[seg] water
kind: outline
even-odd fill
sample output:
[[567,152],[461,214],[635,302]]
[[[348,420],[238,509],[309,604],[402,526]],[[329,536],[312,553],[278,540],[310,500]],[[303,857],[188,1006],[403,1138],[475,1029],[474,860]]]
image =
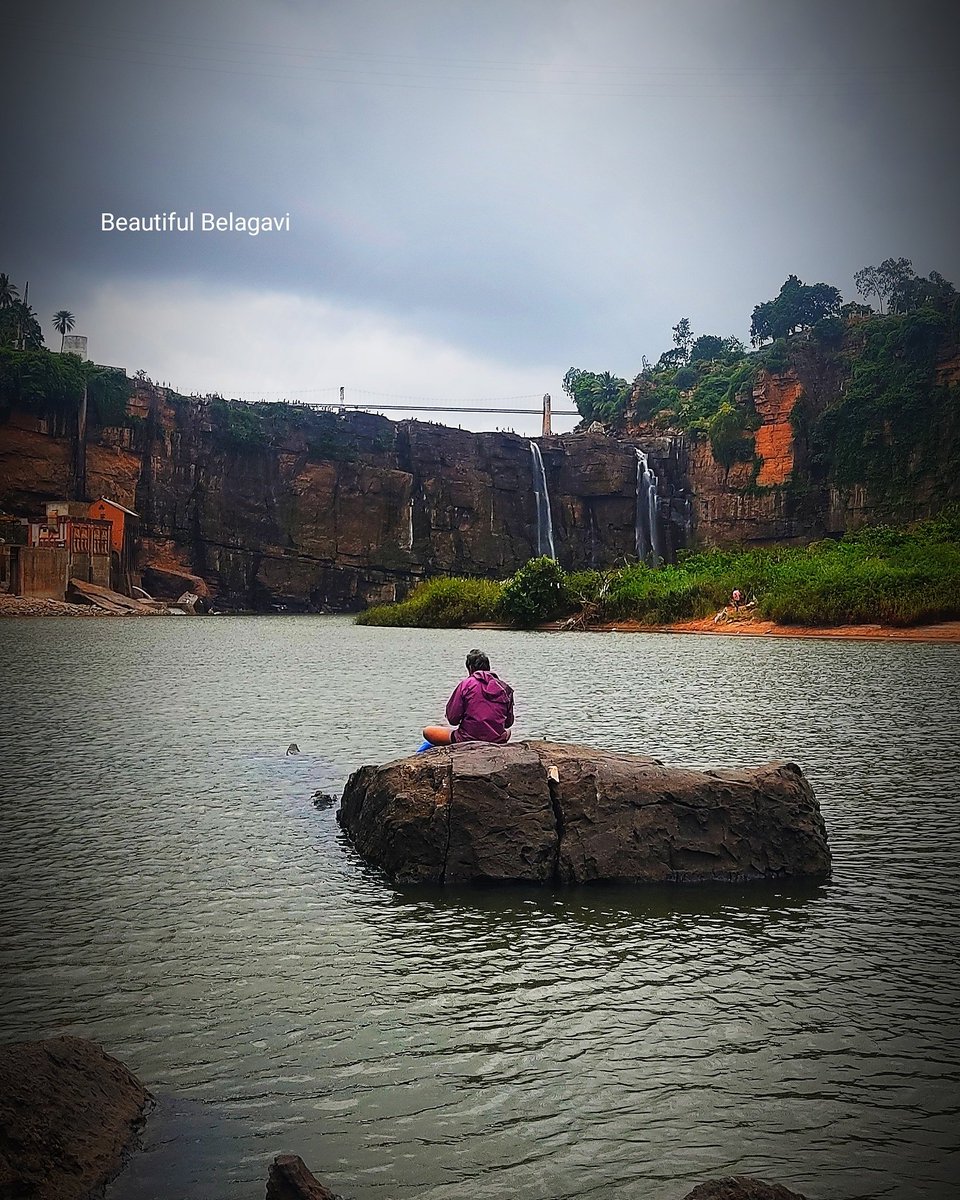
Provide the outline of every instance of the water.
[[[298,1152],[331,1188],[357,1200],[599,1198],[677,1200],[704,1177],[749,1172],[825,1200],[867,1196],[916,1200],[956,1195],[960,1002],[958,989],[958,646],[631,635],[361,629],[338,617],[0,621],[0,675],[6,681],[0,853],[4,1032],[11,1039],[67,1033],[95,1038],[132,1067],[160,1099],[141,1152],[111,1190],[109,1200],[261,1200],[268,1162],[276,1152]],[[425,722],[436,720],[474,642],[518,691],[518,736],[545,736],[655,754],[677,764],[704,766],[796,759],[815,785],[829,828],[836,869],[826,885],[737,889],[424,892],[395,890],[356,860],[329,812],[312,808],[311,792],[338,789],[353,766],[411,751]]]
[[548,555],[551,559],[556,557],[548,488],[545,470],[540,449],[536,442],[531,441],[533,480],[537,517],[537,556]]
[[658,491],[658,478],[650,466],[647,454],[637,448],[637,473],[635,535],[636,552],[639,560],[658,567],[665,559]]

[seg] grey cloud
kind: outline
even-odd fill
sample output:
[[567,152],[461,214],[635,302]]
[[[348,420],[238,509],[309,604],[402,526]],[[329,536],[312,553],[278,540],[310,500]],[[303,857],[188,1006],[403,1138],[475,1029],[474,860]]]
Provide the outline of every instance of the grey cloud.
[[[688,312],[696,328],[744,334],[753,304],[774,294],[788,272],[835,283],[850,295],[853,270],[894,253],[960,280],[951,204],[956,188],[956,89],[948,62],[953,16],[941,3],[588,3],[257,3],[244,1],[159,6],[41,4],[14,23],[6,74],[10,93],[23,97],[26,118],[11,130],[23,185],[4,196],[5,224],[19,233],[11,269],[51,291],[92,278],[193,278],[292,291],[408,319],[426,334],[518,364],[548,359],[628,373],[666,346],[675,319]],[[96,229],[99,211],[152,212],[157,208],[291,212],[295,233],[285,238],[109,238]]]

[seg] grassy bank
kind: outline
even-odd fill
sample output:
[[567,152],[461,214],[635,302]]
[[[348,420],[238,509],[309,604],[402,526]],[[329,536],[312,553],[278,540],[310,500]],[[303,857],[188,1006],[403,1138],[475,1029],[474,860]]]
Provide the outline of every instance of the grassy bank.
[[481,621],[503,621],[523,627],[564,616],[582,616],[587,624],[629,619],[656,625],[713,615],[727,602],[734,587],[756,598],[756,615],[778,623],[814,626],[873,624],[904,626],[960,618],[960,510],[954,510],[902,530],[881,526],[803,547],[713,551],[683,555],[678,563],[655,570],[642,565],[629,565],[614,571],[567,574],[549,560],[535,560],[505,583],[474,579],[440,578],[423,583],[402,603],[370,609],[357,619],[362,624],[453,628]]

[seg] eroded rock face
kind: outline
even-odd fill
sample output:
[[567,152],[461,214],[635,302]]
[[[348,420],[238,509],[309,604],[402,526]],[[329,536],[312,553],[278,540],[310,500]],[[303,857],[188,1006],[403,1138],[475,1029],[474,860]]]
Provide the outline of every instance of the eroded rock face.
[[80,1200],[104,1185],[121,1169],[124,1154],[143,1122],[150,1096],[133,1074],[94,1042],[68,1037],[0,1045],[0,1196],[22,1196],[37,1200]]
[[831,865],[824,824],[811,787],[795,764],[779,763],[748,770],[695,771],[665,767],[655,759],[564,744],[521,742],[504,746],[476,743],[440,748],[380,766],[365,766],[350,776],[337,818],[365,860],[381,868],[396,882],[441,883],[483,881],[577,884],[596,881],[674,883],[826,876]]

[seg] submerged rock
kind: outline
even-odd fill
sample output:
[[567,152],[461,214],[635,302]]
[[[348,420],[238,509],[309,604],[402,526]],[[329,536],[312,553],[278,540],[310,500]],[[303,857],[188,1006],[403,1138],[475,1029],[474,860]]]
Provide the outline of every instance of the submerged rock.
[[574,745],[531,741],[504,745],[473,743],[444,747],[380,766],[364,766],[349,778],[337,818],[363,858],[399,882],[527,881],[541,884],[601,881],[683,883],[827,876],[830,865],[825,826],[810,785],[796,764],[774,763],[752,769],[691,770],[667,767],[653,758]]
[[135,1076],[94,1042],[70,1037],[0,1045],[0,1196],[20,1196],[40,1200],[80,1200],[101,1188],[122,1169],[125,1153],[140,1128],[150,1097]]
[[781,1185],[768,1183],[748,1176],[736,1176],[707,1181],[697,1186],[683,1200],[806,1200],[802,1194],[792,1191]]

